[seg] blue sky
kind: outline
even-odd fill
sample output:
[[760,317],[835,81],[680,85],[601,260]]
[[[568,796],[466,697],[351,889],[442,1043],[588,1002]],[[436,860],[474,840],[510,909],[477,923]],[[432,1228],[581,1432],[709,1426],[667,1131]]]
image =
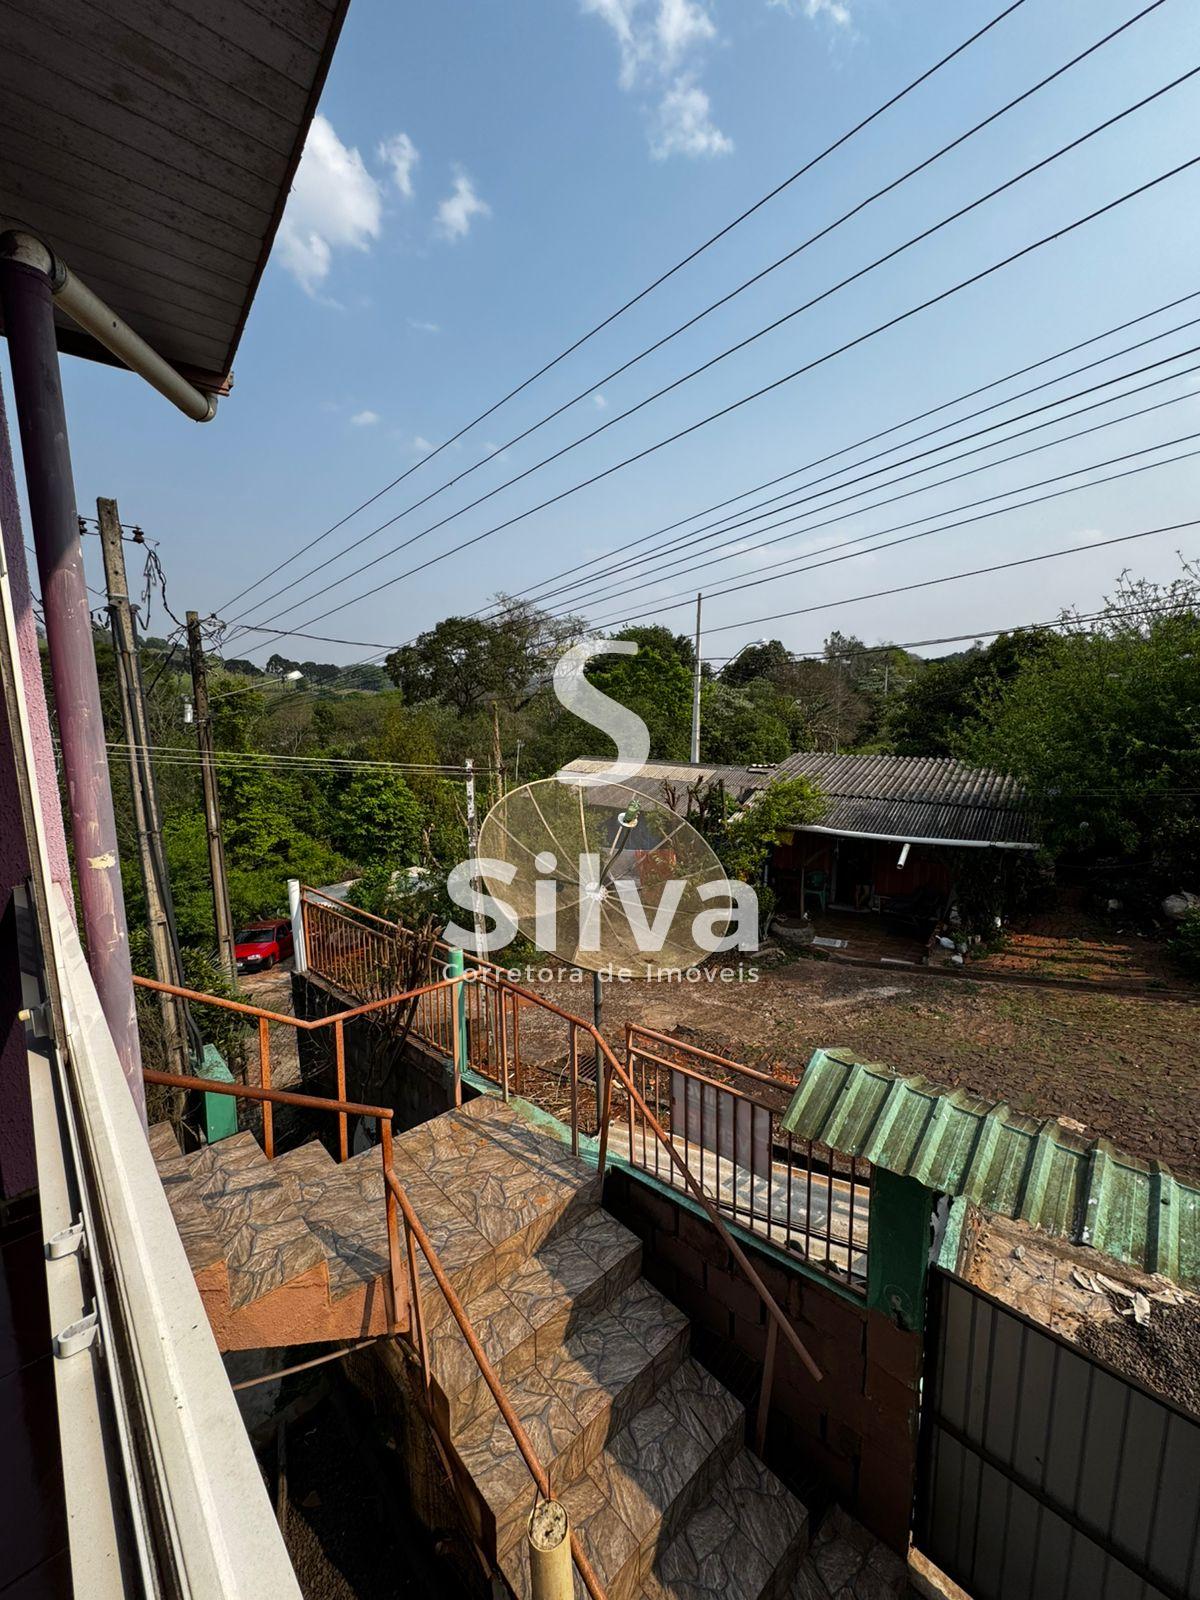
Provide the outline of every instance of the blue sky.
[[[274,580],[229,608],[230,597],[401,472],[999,10],[999,0],[936,7],[886,0],[452,0],[415,8],[353,0],[295,192],[236,362],[236,386],[209,427],[192,426],[132,377],[81,362],[65,362],[80,509],[109,494],[159,542],[173,606],[260,620],[311,595],[275,623],[294,627],[686,425],[1196,153],[1198,78],[555,464],[357,577],[360,565],[590,429],[1200,61],[1200,27],[1190,0],[1170,0],[1096,56],[621,378],[601,384],[603,375],[1135,12],[1134,0],[1029,0],[970,51],[525,393]],[[515,591],[1200,286],[1199,167],[998,275],[640,463],[311,627],[367,643],[400,643],[448,613],[476,610],[498,590]],[[813,649],[834,626],[872,639],[918,639],[1050,618],[1065,604],[1093,605],[1125,567],[1163,578],[1200,547],[1195,530],[762,626],[754,617],[1199,516],[1195,460],[707,603],[708,653],[725,655],[764,633]],[[755,576],[764,564],[1200,429],[1200,372],[1027,442],[1177,395],[1182,403],[871,514],[850,504],[835,525],[695,575],[679,570],[641,595],[595,606],[596,619],[637,611],[687,629],[691,612],[670,597]],[[578,392],[585,398],[534,437],[273,602],[266,597]],[[1200,301],[1049,369],[1050,374],[1200,314]],[[1102,377],[1200,342],[1198,327],[1096,372]],[[370,650],[293,639],[283,653],[350,662]],[[227,648],[239,656],[260,640],[246,634]]]

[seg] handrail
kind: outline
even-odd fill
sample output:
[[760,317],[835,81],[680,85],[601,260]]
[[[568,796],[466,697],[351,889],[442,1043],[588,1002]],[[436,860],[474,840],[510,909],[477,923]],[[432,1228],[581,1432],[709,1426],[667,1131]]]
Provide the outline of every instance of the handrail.
[[381,1137],[380,1149],[383,1171],[389,1264],[389,1289],[388,1326],[391,1333],[404,1321],[401,1289],[402,1279],[399,1269],[399,1243],[389,1177],[394,1178],[392,1163],[392,1109],[341,1099],[298,1094],[289,1091],[224,1082],[143,1068],[143,1079],[149,1083],[207,1093],[224,1094],[270,1105],[280,1104],[335,1113],[342,1119],[348,1114],[375,1117],[379,1122]]
[[[452,1314],[540,1493],[546,1499],[552,1498],[549,1476],[523,1426],[513,1409],[473,1327],[398,1179],[391,1173],[388,1178],[403,1213],[407,1232],[419,1245]],[[585,1554],[573,1526],[569,1536],[572,1557],[592,1600],[606,1600],[606,1593]],[[418,1312],[415,1319],[422,1345],[421,1356],[427,1384],[429,1375],[427,1358],[424,1346],[423,1321]],[[414,1304],[419,1305],[419,1286],[414,1272]]]
[[682,1174],[686,1184],[703,1208],[729,1250],[757,1292],[771,1318],[782,1332],[814,1380],[821,1382],[823,1375],[764,1282],[720,1217],[718,1212],[627,1073],[594,1023],[571,1015],[538,996],[518,989],[509,982],[499,986],[519,995],[525,1000],[541,1005],[576,1025],[591,1036],[605,1060],[606,1068],[599,1136],[598,1167],[602,1175],[606,1164],[611,1102],[612,1072],[616,1072],[632,1102],[637,1105],[649,1126]]
[[[688,1053],[769,1086],[786,1094],[790,1094],[795,1086],[756,1069],[688,1043],[685,1047]],[[627,1022],[626,1027],[627,1041],[634,1035],[679,1049],[682,1045],[680,1040],[637,1023]]]
[[[420,1288],[410,1241],[417,1242],[539,1490],[546,1499],[551,1497],[549,1477],[486,1355],[481,1342],[395,1172],[392,1157],[392,1109],[370,1104],[210,1080],[145,1068],[144,1081],[163,1086],[229,1095],[236,1098],[378,1118],[381,1130],[381,1148],[388,1221],[389,1274],[391,1293],[389,1332],[396,1333],[401,1322],[399,1253],[395,1225],[395,1209],[398,1205],[405,1222],[413,1295],[411,1323],[416,1329],[418,1350],[427,1386],[429,1381],[429,1361],[420,1304]],[[572,1555],[592,1600],[608,1599],[572,1528],[570,1538]]]
[[385,997],[317,1019],[303,1019],[246,1003],[207,994],[135,974],[132,981],[136,986],[193,1000],[234,1012],[288,1025],[300,1030],[315,1031],[440,990],[453,988],[461,983],[477,981],[473,972],[466,972],[408,990],[395,992]]

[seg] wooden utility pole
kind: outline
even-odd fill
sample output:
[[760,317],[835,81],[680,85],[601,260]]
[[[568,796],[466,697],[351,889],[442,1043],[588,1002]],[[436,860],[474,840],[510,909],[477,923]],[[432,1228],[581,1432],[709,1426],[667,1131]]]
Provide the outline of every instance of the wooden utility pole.
[[233,927],[229,901],[218,794],[216,784],[205,658],[198,614],[190,609],[186,615],[193,688],[193,698],[198,747],[201,759],[205,819],[213,894],[215,928],[220,962],[235,987],[237,977]]
[[497,802],[504,797],[505,790],[501,738],[497,703],[492,701],[492,730],[493,734],[492,761],[494,777],[493,782],[493,802]]
[[[155,977],[161,982],[181,986],[182,979],[169,912],[160,820],[149,752],[150,741],[140,669],[134,616],[129,597],[118,508],[114,500],[99,498],[97,508],[109,611],[111,617],[119,699],[128,757],[132,802],[145,895]],[[168,1071],[185,1074],[190,1070],[185,1018],[178,998],[163,993],[160,997]]]
[[696,613],[692,699],[692,710],[690,760],[692,764],[698,764],[700,760],[700,718],[702,673],[701,654],[701,637],[702,594],[698,594],[696,600]]

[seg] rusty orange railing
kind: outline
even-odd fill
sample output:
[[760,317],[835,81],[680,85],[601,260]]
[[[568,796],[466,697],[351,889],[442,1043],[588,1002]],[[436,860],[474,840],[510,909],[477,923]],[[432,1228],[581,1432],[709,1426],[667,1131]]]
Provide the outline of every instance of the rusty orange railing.
[[[347,1116],[374,1116],[379,1124],[388,1250],[388,1329],[391,1336],[407,1338],[420,1365],[428,1403],[432,1375],[416,1252],[419,1247],[541,1495],[550,1498],[550,1478],[510,1401],[459,1298],[396,1173],[393,1152],[393,1109],[345,1099],[344,1023],[383,1008],[455,990],[470,991],[476,975],[467,973],[374,1000],[324,1018],[310,1021],[135,975],[135,985],[258,1020],[262,1087],[142,1069],[147,1083],[197,1092],[223,1094],[263,1105],[264,1154],[274,1159],[272,1107],[277,1104],[338,1115],[340,1162],[347,1159]],[[269,1031],[271,1023],[284,1024],[302,1032],[334,1027],[338,1092],[337,1098],[300,1094],[270,1086]],[[591,1600],[608,1599],[573,1529],[569,1532],[572,1556]],[[398,1218],[403,1220],[408,1278],[406,1283],[401,1264]],[[436,1408],[426,1403],[431,1425],[437,1430]]]
[[[631,1146],[635,1124],[654,1141],[655,1163],[634,1162],[650,1171],[664,1164],[672,1182],[698,1203],[762,1301],[768,1320],[766,1355],[756,1423],[756,1438],[761,1447],[769,1408],[778,1338],[780,1333],[809,1373],[818,1381],[823,1375],[721,1215],[721,1208],[698,1177],[678,1145],[634,1081],[629,1065],[621,1063],[594,1024],[511,982],[504,968],[464,951],[465,974],[475,980],[464,991],[467,1004],[465,1063],[497,1084],[504,1098],[527,1092],[521,1049],[521,1013],[524,1008],[559,1019],[567,1028],[566,1066],[559,1104],[546,1105],[545,1084],[534,1098],[569,1126],[573,1153],[579,1154],[581,1133],[590,1132],[596,1137],[599,1171],[605,1171],[611,1136],[614,1083],[626,1098]],[[397,942],[413,936],[409,930],[303,887],[301,894],[307,964],[316,975],[353,994],[346,978],[388,969]],[[418,1007],[411,1034],[448,1055],[447,1044],[455,1047],[456,1073],[459,1018],[447,1030],[435,1012]],[[452,947],[439,940],[433,945],[437,960],[448,960]],[[588,1080],[580,1047],[580,1033],[587,1037],[585,1053],[593,1074]],[[750,1077],[774,1083],[751,1069],[740,1069]],[[585,1100],[595,1105],[594,1120]]]
[[[222,1094],[261,1103],[265,1112],[271,1105],[280,1104],[323,1112],[376,1117],[380,1127],[380,1145],[386,1207],[389,1266],[389,1331],[398,1332],[408,1328],[408,1314],[399,1262],[394,1190],[398,1182],[393,1167],[392,1112],[390,1108],[345,1100],[297,1094],[289,1091],[212,1080],[195,1076],[168,1073],[143,1067],[143,1078],[148,1083],[198,1092]],[[197,1003],[214,999],[196,992],[177,990],[183,996]]]

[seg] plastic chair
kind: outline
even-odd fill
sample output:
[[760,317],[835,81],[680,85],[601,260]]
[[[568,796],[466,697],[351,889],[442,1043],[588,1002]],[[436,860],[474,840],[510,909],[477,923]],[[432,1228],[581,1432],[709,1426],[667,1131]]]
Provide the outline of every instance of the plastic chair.
[[828,896],[828,881],[827,874],[823,871],[818,870],[806,874],[804,880],[804,901],[806,906],[809,896],[816,895],[822,912],[826,911]]

